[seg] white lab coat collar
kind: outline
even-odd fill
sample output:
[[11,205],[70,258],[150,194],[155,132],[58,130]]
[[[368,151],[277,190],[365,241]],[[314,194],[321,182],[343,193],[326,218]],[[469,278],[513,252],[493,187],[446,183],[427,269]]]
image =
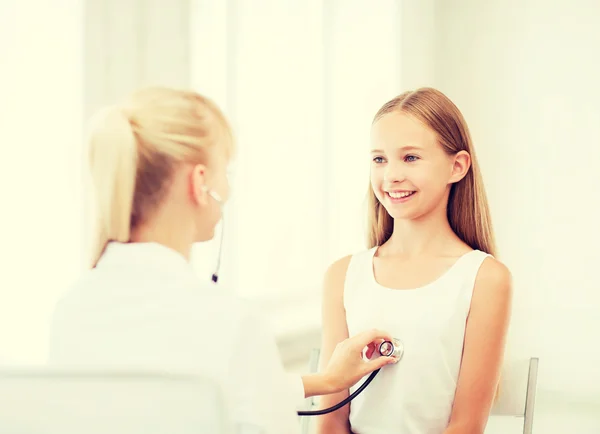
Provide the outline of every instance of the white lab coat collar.
[[194,275],[194,271],[191,265],[185,257],[180,253],[164,245],[154,242],[123,243],[117,242],[110,242],[98,263],[96,268],[99,270],[117,267],[145,268],[160,271],[176,273],[183,273]]

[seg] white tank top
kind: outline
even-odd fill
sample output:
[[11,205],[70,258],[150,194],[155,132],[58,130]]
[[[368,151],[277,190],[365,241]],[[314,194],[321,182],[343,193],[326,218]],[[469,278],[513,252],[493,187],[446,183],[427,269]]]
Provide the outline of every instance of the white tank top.
[[[373,271],[373,259],[377,247],[352,256],[346,275],[344,291],[344,300],[348,330],[350,336],[371,328],[379,328],[387,331],[404,343],[404,355],[398,363],[384,367],[372,382],[350,405],[350,421],[353,432],[357,434],[442,434],[449,421],[461,362],[466,321],[469,310],[475,279],[481,265],[488,254],[478,250],[471,251],[459,258],[451,268],[433,282],[415,289],[397,290],[387,288],[377,283]],[[362,384],[363,380],[350,389],[350,394]]]

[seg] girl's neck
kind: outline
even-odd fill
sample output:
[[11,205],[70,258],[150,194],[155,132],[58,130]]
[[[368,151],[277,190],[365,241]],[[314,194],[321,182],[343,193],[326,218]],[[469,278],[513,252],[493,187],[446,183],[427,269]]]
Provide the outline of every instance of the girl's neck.
[[385,244],[383,253],[387,256],[394,256],[413,257],[427,255],[438,255],[443,252],[447,251],[450,246],[455,247],[457,243],[463,243],[453,231],[445,214],[437,213],[436,214],[424,216],[418,219],[412,220],[406,220],[394,219],[394,225],[393,232],[390,238]]

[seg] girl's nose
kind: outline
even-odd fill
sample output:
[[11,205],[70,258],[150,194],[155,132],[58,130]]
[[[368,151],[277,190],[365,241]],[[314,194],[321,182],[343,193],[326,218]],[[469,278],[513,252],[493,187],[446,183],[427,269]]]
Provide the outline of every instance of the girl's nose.
[[384,183],[389,184],[397,183],[403,181],[405,176],[401,168],[396,165],[388,164],[384,172],[384,178],[383,176]]

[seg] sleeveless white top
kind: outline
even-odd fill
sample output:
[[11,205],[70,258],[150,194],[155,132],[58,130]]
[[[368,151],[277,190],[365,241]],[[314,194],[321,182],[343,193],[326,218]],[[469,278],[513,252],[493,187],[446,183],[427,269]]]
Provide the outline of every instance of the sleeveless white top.
[[[466,323],[476,276],[481,265],[488,254],[478,250],[471,251],[459,258],[450,269],[434,281],[419,288],[395,290],[378,284],[373,273],[373,259],[377,247],[352,256],[346,275],[344,290],[344,301],[348,330],[350,336],[371,328],[379,328],[387,331],[404,343],[404,355],[397,364],[384,366],[371,384],[350,403],[350,423],[354,434],[442,434],[449,421],[461,363]],[[350,394],[362,384],[363,380],[350,389]]]

